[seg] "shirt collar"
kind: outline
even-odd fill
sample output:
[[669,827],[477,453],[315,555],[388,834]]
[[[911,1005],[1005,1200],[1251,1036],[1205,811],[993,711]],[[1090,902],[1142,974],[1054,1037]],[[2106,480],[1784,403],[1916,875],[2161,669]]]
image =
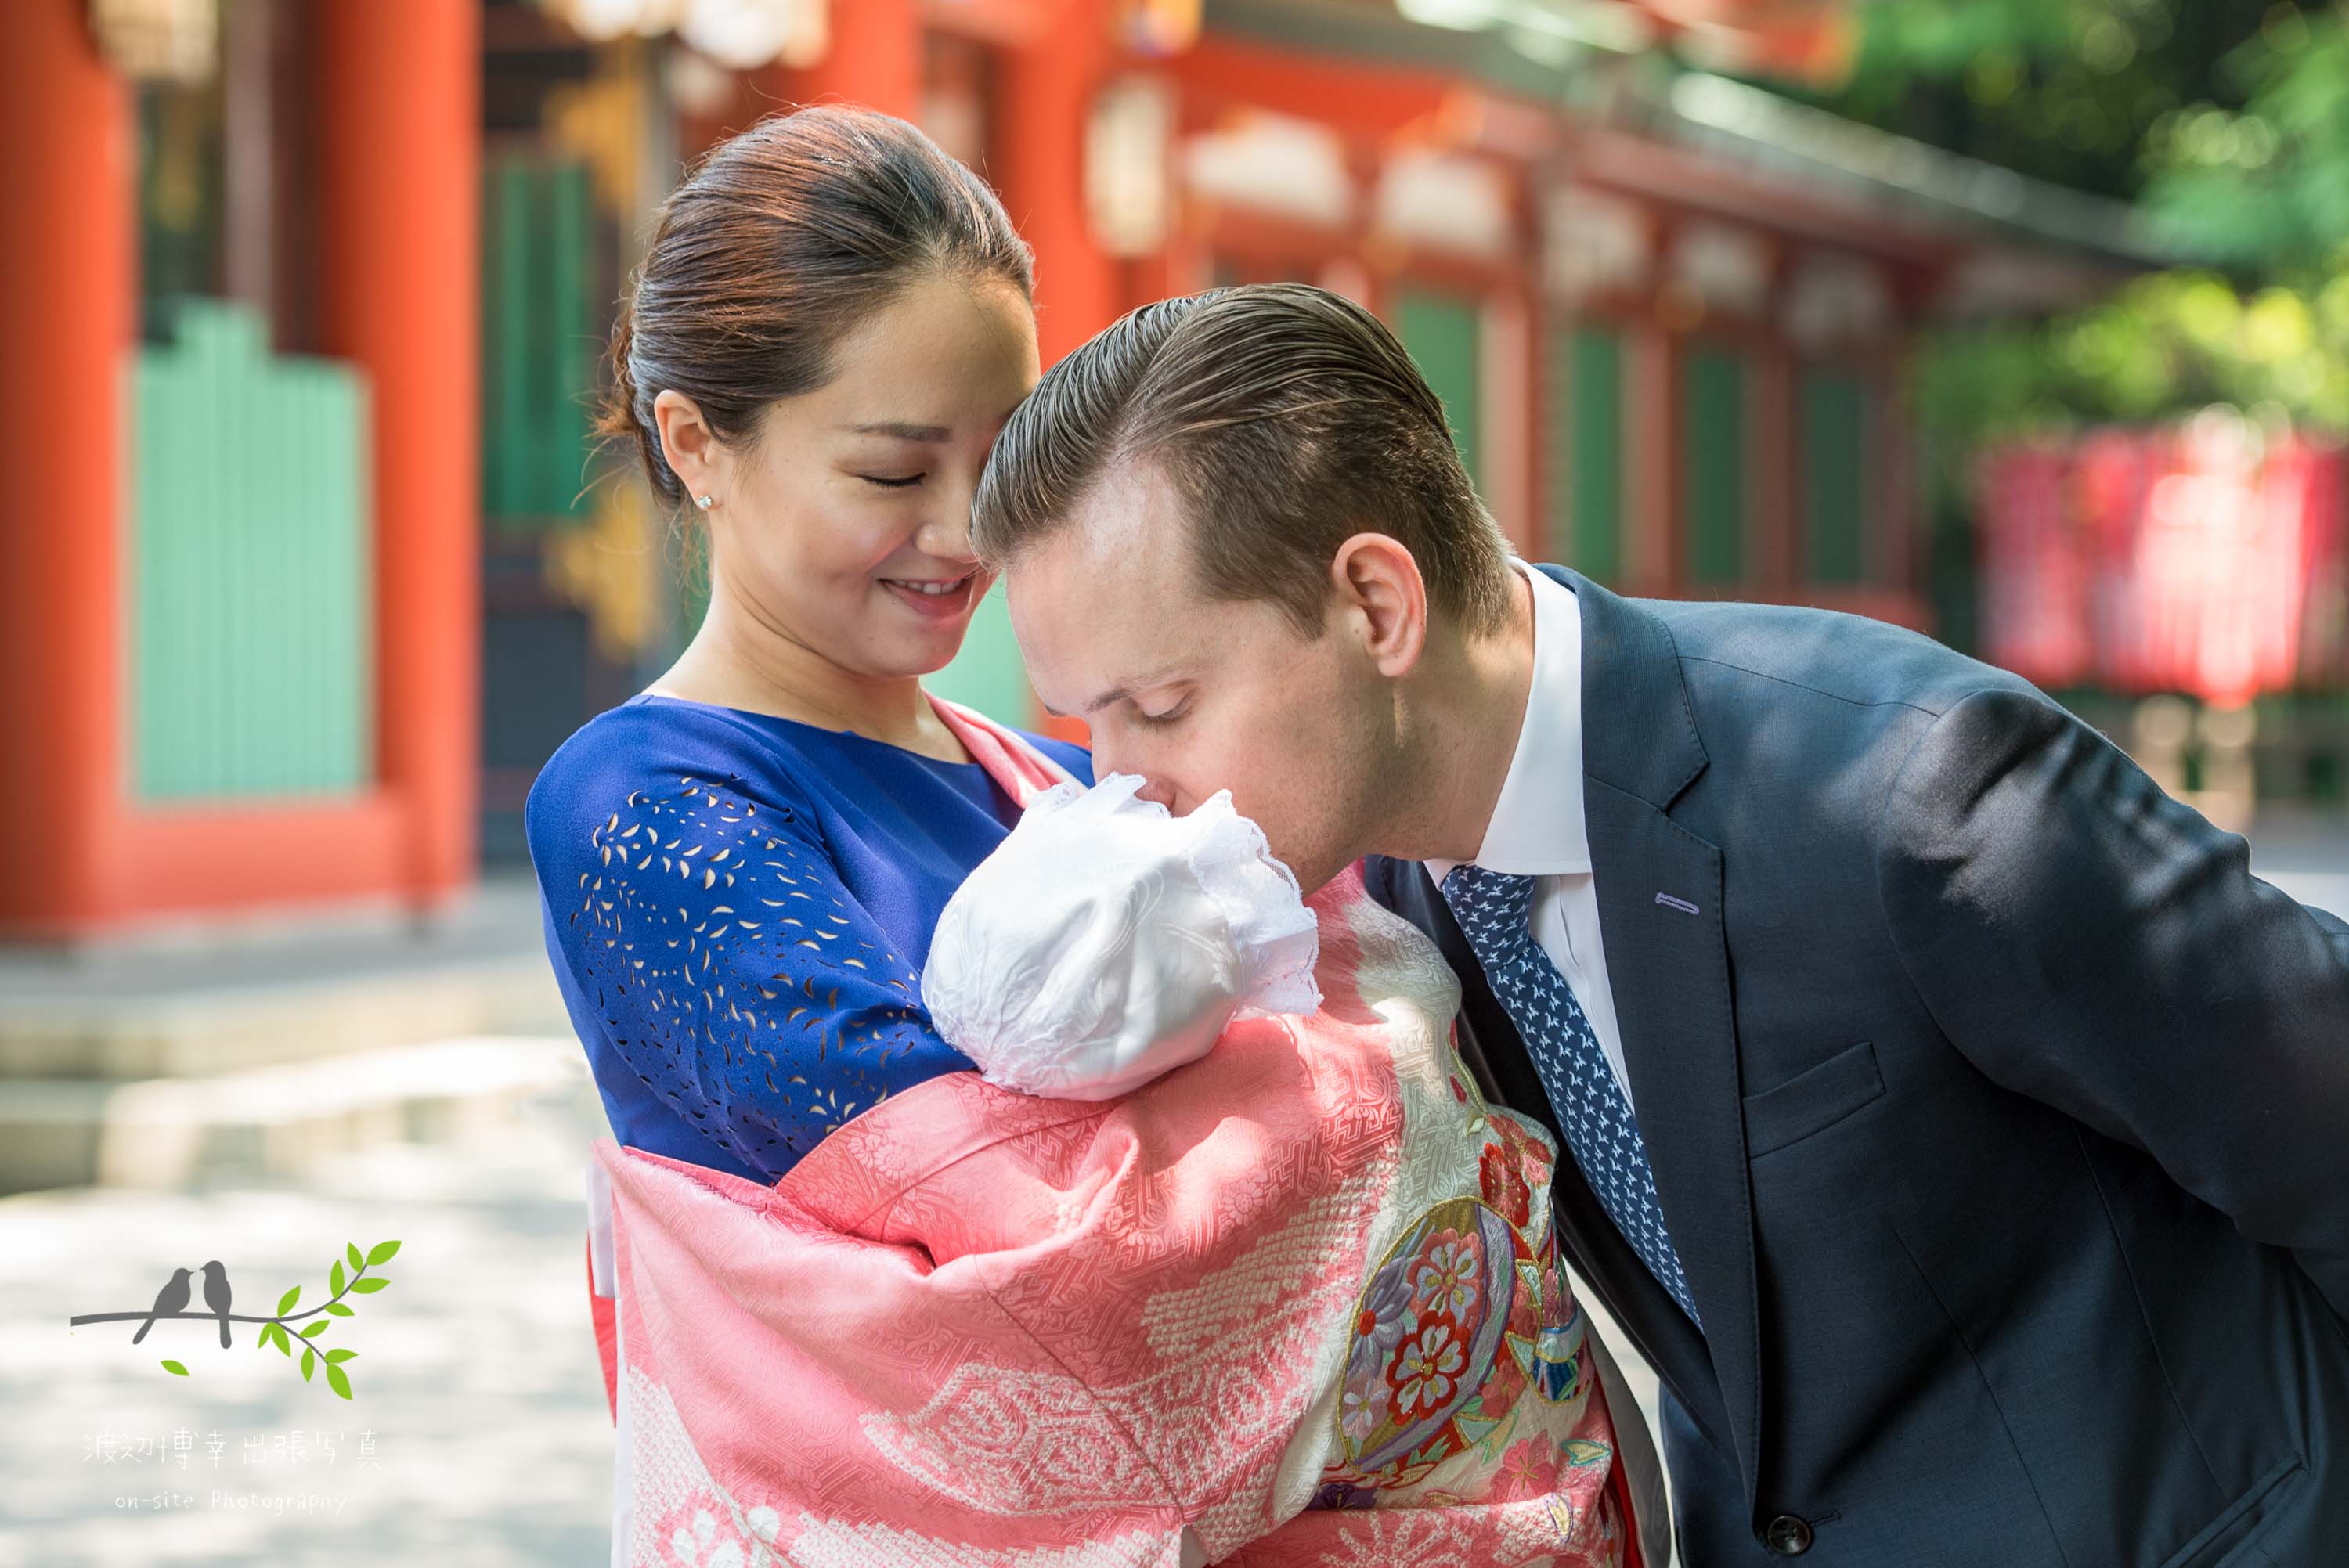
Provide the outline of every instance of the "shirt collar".
[[[1526,707],[1511,763],[1475,863],[1486,870],[1516,875],[1588,873],[1592,868],[1584,820],[1583,765],[1580,724],[1581,630],[1579,603],[1572,589],[1513,557],[1511,563],[1531,585],[1534,612],[1534,655]],[[1456,862],[1430,860],[1425,865],[1438,884]]]

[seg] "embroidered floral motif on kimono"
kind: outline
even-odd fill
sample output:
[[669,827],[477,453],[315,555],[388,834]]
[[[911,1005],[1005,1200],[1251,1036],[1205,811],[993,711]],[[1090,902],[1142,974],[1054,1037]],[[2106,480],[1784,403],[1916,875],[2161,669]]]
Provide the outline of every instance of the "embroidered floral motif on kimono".
[[[1581,1353],[1586,1324],[1560,1266],[1547,1222],[1529,1240],[1534,1192],[1546,1194],[1554,1164],[1546,1137],[1506,1113],[1486,1113],[1478,1161],[1479,1195],[1452,1199],[1428,1211],[1400,1238],[1371,1274],[1359,1299],[1339,1412],[1340,1453],[1328,1467],[1314,1508],[1395,1506],[1413,1495],[1462,1492],[1480,1482],[1494,1495],[1540,1496],[1551,1491],[1565,1468],[1605,1463],[1612,1454],[1606,1438],[1577,1436],[1585,1377]],[[1569,1419],[1545,1418],[1542,1406],[1570,1408]],[[1466,1105],[1472,1094],[1455,1075],[1455,1099]]]

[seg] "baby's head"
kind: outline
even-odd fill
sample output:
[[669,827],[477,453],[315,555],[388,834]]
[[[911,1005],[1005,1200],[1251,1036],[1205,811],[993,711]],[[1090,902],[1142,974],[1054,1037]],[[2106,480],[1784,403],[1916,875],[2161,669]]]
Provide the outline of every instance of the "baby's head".
[[1071,782],[1039,796],[1005,841],[970,874],[942,913],[923,977],[923,1000],[941,1035],[974,1061],[989,1081],[1030,1094],[1084,1099],[1111,1099],[1205,1055],[1235,1016],[1311,1012],[1321,1001],[1313,975],[1319,931],[1292,876],[1268,851],[1262,833],[1219,792],[1183,818],[1137,796],[1142,779],[1112,774],[1089,791]]

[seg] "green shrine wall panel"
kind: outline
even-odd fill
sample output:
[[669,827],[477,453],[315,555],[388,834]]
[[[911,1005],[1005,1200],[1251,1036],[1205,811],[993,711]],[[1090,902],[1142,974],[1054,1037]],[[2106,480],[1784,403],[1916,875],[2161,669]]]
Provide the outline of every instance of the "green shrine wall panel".
[[1482,488],[1482,438],[1480,313],[1475,299],[1425,289],[1399,290],[1392,303],[1392,325],[1426,380],[1444,403],[1455,442],[1471,479]]
[[1697,586],[1728,586],[1739,583],[1745,569],[1745,539],[1749,490],[1746,432],[1747,368],[1743,355],[1718,347],[1692,346],[1685,353],[1682,397],[1681,471],[1687,578]]
[[373,779],[373,579],[368,390],[354,368],[326,360],[270,356],[259,318],[243,306],[191,300],[178,309],[174,341],[139,351],[129,377],[135,449],[129,524],[130,747],[134,791],[140,799],[189,801],[361,790]]

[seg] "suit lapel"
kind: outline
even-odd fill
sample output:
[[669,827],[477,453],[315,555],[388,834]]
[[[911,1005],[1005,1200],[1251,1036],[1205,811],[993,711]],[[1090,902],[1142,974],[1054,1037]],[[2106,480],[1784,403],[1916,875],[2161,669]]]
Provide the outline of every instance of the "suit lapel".
[[1544,567],[1577,592],[1583,628],[1582,700],[1585,812],[1609,981],[1622,1038],[1636,1119],[1650,1157],[1664,1218],[1705,1326],[1702,1341],[1731,1418],[1731,1435],[1751,1496],[1756,1481],[1761,1399],[1757,1291],[1741,1079],[1722,905],[1723,880],[1722,851],[1671,819],[1670,805],[1707,767],[1669,631],[1658,617],[1575,573]]
[[[1609,982],[1623,1041],[1636,1119],[1649,1156],[1664,1219],[1704,1325],[1703,1342],[1733,1420],[1732,1439],[1751,1483],[1758,1429],[1757,1308],[1740,1078],[1720,913],[1721,854],[1643,801],[1587,780],[1585,799]],[[1657,901],[1659,892],[1697,907],[1695,914]]]

